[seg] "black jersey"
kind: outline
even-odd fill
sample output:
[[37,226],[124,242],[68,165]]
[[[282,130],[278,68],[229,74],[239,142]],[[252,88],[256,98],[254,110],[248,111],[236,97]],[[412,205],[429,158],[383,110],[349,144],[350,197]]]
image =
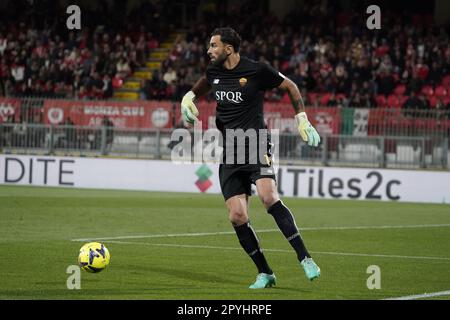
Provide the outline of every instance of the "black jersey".
[[263,113],[263,105],[264,91],[270,89],[277,87],[283,82],[284,76],[266,63],[258,62],[249,59],[245,57],[241,57],[239,62],[234,69],[229,70],[221,66],[209,65],[206,71],[206,77],[208,82],[212,89],[213,95],[217,102],[216,117],[217,128],[223,133],[226,129],[254,129],[256,130],[265,128]]

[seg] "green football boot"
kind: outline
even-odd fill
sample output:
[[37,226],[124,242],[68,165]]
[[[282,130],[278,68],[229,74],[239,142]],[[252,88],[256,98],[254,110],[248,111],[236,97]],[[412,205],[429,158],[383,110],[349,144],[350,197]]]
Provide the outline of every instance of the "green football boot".
[[308,279],[312,281],[313,280],[320,277],[320,269],[317,265],[313,260],[312,258],[306,258],[301,261],[301,264],[303,268]]
[[250,289],[261,289],[274,286],[276,285],[276,278],[274,274],[259,273],[257,276],[255,283],[249,286]]

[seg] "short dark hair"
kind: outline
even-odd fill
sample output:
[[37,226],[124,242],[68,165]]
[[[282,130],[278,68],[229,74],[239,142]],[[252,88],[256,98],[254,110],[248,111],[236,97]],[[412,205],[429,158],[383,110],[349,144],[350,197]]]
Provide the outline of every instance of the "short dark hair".
[[223,27],[221,28],[217,28],[212,32],[211,37],[213,36],[220,35],[221,37],[221,41],[230,45],[233,46],[235,52],[239,52],[241,42],[241,38],[239,34],[232,28],[228,27]]

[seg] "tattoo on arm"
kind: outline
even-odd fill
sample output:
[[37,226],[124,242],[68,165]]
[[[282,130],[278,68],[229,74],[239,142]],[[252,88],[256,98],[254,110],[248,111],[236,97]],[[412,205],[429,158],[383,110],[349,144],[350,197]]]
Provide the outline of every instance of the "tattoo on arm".
[[303,100],[300,94],[298,99],[295,99],[295,98],[289,90],[288,93],[288,94],[290,98],[294,109],[296,114],[297,114],[300,112],[304,112],[305,110],[305,108]]

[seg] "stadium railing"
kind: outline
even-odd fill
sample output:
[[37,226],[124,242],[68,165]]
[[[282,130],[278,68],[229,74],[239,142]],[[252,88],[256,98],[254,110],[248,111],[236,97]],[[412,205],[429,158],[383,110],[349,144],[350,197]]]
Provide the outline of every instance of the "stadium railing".
[[[131,103],[122,101],[100,101],[56,100],[41,98],[0,98],[0,153],[96,156],[112,156],[136,158],[170,159],[171,153],[171,134],[180,118],[179,103],[164,101],[140,101]],[[430,168],[449,169],[450,111],[437,109],[417,110],[406,110],[399,108],[379,108],[369,109],[359,108],[313,107],[308,108],[308,116],[321,135],[323,140],[319,148],[311,149],[300,140],[294,119],[292,107],[288,104],[269,102],[265,104],[265,120],[269,129],[278,129],[277,138],[279,142],[276,146],[280,163],[293,164],[307,164],[391,167],[402,168]],[[126,126],[104,127],[98,124],[111,109],[116,107],[128,111],[127,121],[131,118],[135,120]],[[215,103],[204,100],[199,102],[200,118],[203,124],[203,129],[214,128],[215,122]],[[80,123],[94,123],[90,126],[68,125],[61,121],[50,125],[61,116],[70,113],[77,117],[74,121]],[[87,117],[96,121],[85,121]],[[9,121],[12,115],[14,121]]]
[[[275,143],[274,153],[279,164],[296,165],[311,165],[395,168],[405,168],[416,169],[421,168],[450,169],[449,164],[450,157],[448,136],[359,136],[328,134],[322,135],[322,142],[318,148],[311,148],[303,142],[297,133],[286,133],[272,132],[272,138]],[[2,123],[0,127],[0,153],[14,154],[73,156],[101,156],[154,159],[171,159],[173,147],[180,142],[171,142],[172,129],[127,129],[109,128],[105,126],[94,127],[80,126],[32,124],[12,124]]]

